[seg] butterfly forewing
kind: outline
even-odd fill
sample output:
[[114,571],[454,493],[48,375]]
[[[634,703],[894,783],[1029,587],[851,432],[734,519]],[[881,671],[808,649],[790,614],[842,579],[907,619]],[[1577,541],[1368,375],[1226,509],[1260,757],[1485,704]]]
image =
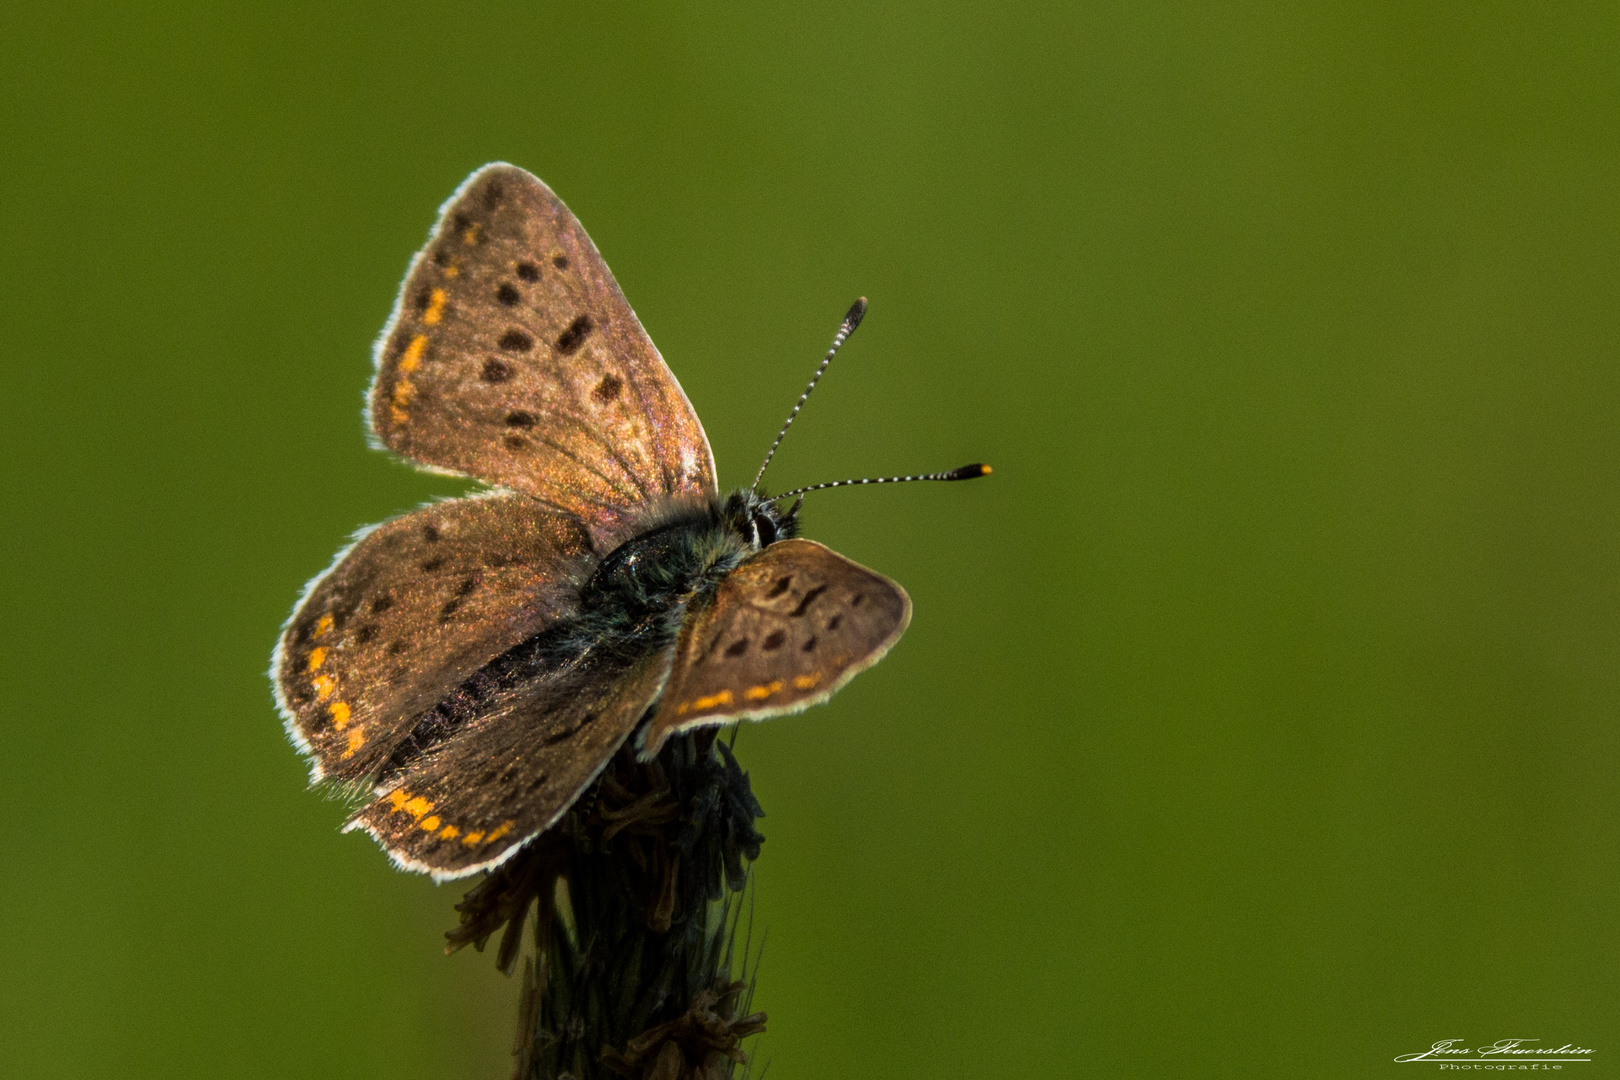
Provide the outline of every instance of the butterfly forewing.
[[602,553],[625,538],[627,525],[647,504],[668,497],[709,497],[715,493],[714,469],[706,437],[681,388],[642,328],[591,241],[567,207],[537,178],[512,165],[494,164],[474,172],[445,206],[424,250],[415,258],[378,349],[376,377],[369,396],[371,423],[385,446],[426,465],[526,491],[585,521]]
[[882,658],[910,621],[910,599],[896,583],[812,541],[791,539],[768,546],[724,578],[707,607],[689,614],[677,641],[675,662],[664,695],[644,737],[643,754],[652,756],[670,734],[692,727],[794,712],[824,700],[856,674]]
[[592,780],[638,723],[669,671],[673,646],[628,662],[590,658],[514,688],[495,701],[465,731],[412,764],[395,786],[357,814],[349,824],[372,833],[401,867],[432,873],[436,879],[456,878],[502,861],[518,846],[550,826]]
[[420,715],[488,661],[577,607],[577,570],[590,555],[590,543],[582,525],[571,517],[551,512],[525,496],[509,495],[442,502],[389,521],[370,531],[313,584],[284,630],[275,655],[275,686],[291,735],[314,759],[315,778],[358,779],[372,775]]

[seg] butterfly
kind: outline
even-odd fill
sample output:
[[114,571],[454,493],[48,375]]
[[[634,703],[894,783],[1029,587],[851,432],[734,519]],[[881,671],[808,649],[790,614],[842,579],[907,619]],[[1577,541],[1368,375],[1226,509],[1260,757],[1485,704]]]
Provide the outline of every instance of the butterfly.
[[[431,471],[478,479],[490,489],[426,506],[363,531],[305,591],[275,646],[271,677],[288,736],[311,761],[311,778],[361,794],[365,802],[344,827],[372,834],[398,866],[446,880],[496,866],[559,819],[627,740],[647,760],[678,732],[799,711],[822,701],[883,656],[908,626],[912,603],[898,584],[796,533],[804,492],[851,483],[970,478],[990,471],[982,464],[928,476],[833,482],[768,497],[755,485],[720,496],[707,437],[693,410],[578,221],[539,178],[498,162],[475,171],[443,207],[425,248],[413,259],[376,349],[367,413],[375,444]],[[865,312],[864,299],[853,306],[810,388]]]

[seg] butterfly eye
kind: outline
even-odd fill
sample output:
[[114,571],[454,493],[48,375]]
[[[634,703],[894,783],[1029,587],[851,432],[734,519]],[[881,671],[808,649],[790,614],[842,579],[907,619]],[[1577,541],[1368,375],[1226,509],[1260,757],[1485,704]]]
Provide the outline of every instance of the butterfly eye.
[[753,522],[756,544],[761,548],[768,546],[776,542],[778,538],[778,532],[775,522],[764,514],[760,514],[753,517]]

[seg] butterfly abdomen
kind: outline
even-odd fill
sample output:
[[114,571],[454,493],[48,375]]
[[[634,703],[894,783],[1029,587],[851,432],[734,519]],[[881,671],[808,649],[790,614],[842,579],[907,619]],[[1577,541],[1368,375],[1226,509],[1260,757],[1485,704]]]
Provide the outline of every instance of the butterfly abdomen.
[[504,693],[583,659],[589,643],[589,628],[580,626],[578,617],[567,617],[498,655],[455,688],[416,722],[408,735],[393,750],[376,779],[383,784],[433,748],[449,740],[469,723],[490,710]]

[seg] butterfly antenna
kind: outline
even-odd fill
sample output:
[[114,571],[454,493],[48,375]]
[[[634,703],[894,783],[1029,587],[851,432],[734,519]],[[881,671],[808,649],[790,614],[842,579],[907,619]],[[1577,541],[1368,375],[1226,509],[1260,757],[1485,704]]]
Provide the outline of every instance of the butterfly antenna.
[[861,296],[850,308],[841,323],[831,347],[798,400],[769,450],[751,486],[756,491],[767,468],[786,434],[819,380],[843,344],[861,323],[867,308],[867,299]]
[[974,463],[947,472],[879,478],[861,478],[827,482],[791,490],[769,498],[773,501],[814,491],[845,486],[920,481],[958,481],[978,478],[992,473],[991,466],[982,463]]

